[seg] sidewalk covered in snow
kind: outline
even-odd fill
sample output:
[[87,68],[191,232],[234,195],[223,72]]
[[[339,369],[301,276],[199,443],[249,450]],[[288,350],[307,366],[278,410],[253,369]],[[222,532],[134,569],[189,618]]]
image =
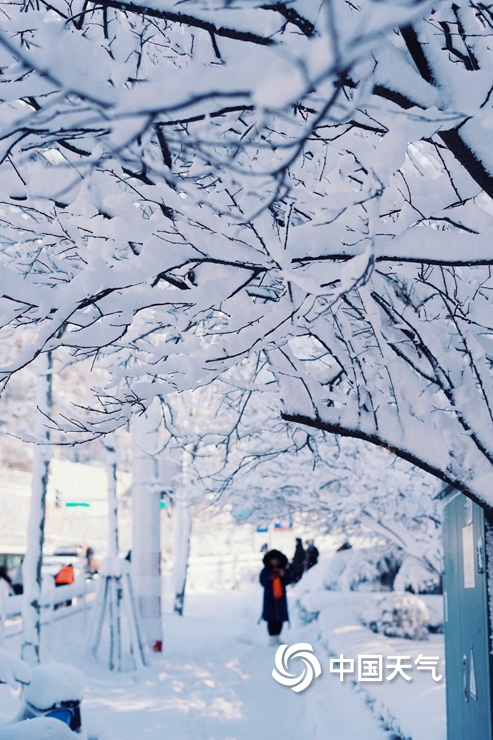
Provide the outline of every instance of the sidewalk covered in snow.
[[[374,600],[377,594],[324,592],[318,605],[319,616],[305,625],[300,617],[297,589],[290,589],[291,627],[284,630],[283,641],[290,645],[299,642],[311,644],[322,667],[322,675],[300,694],[276,683],[271,676],[276,648],[268,645],[264,623],[257,625],[261,599],[260,589],[254,584],[235,589],[190,594],[183,619],[168,612],[165,616],[165,645],[162,657],[153,659],[152,665],[140,672],[114,674],[102,668],[85,655],[85,633],[87,615],[82,612],[54,623],[43,647],[54,659],[75,664],[87,674],[87,687],[82,713],[88,726],[97,728],[101,740],[160,740],[168,736],[188,740],[259,740],[309,738],[324,740],[329,732],[331,740],[362,738],[366,740],[389,740],[399,737],[415,740],[445,740],[444,682],[435,683],[429,674],[414,672],[410,682],[398,678],[390,683],[358,683],[355,676],[346,675],[341,683],[338,673],[330,673],[330,658],[341,654],[352,659],[358,654],[409,655],[444,653],[441,635],[422,641],[384,638],[363,627],[356,616],[358,609]],[[9,688],[0,688],[0,717],[3,724],[13,717],[16,703]],[[290,670],[301,673],[302,664],[294,660]],[[17,650],[16,637],[7,641],[8,649]],[[301,597],[307,606],[309,596],[305,593]]]

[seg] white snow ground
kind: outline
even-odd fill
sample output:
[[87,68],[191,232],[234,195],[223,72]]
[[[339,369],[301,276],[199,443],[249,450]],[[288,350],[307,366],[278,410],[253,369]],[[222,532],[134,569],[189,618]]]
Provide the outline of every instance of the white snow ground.
[[[295,607],[291,606],[293,626],[283,631],[285,643],[310,642],[322,665],[322,675],[300,694],[276,683],[271,676],[276,648],[268,645],[265,624],[257,625],[261,602],[261,590],[254,584],[239,589],[187,595],[185,616],[181,619],[169,613],[165,615],[165,643],[163,656],[153,660],[152,666],[139,673],[111,674],[84,654],[84,631],[88,616],[81,613],[54,623],[45,647],[45,655],[51,645],[53,658],[76,665],[85,672],[88,681],[82,714],[89,725],[98,725],[111,740],[297,740],[304,737],[313,740],[396,740],[395,733],[382,726],[378,715],[385,714],[385,700],[390,702],[389,715],[400,715],[397,725],[405,729],[414,715],[412,740],[445,740],[444,682],[435,685],[429,675],[418,675],[413,683],[371,684],[372,692],[363,691],[329,672],[329,653],[322,643],[334,654],[356,652],[394,654],[412,647],[412,653],[430,654],[440,648],[440,636],[434,637],[432,642],[416,643],[379,637],[357,624],[350,594],[330,593],[334,604],[326,604],[318,619],[305,626],[298,623]],[[0,722],[8,721],[15,714],[19,701],[8,687],[0,685]],[[16,637],[5,641],[8,649],[17,650]],[[372,594],[354,594],[358,598],[371,598]],[[294,601],[296,592],[292,589],[289,600]],[[288,667],[296,672],[295,659]]]

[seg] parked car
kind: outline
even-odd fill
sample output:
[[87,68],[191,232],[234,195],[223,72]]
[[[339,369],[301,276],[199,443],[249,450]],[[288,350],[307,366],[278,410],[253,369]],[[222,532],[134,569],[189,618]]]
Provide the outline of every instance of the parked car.
[[10,577],[12,577],[22,561],[25,553],[24,549],[10,548],[1,552],[0,553],[0,568],[4,568]]
[[81,545],[71,544],[73,545],[69,545],[59,546],[54,550],[53,555],[56,556],[61,556],[76,557],[83,558],[84,556],[85,548]]
[[[53,576],[57,581],[57,585],[60,585],[72,582],[78,578],[80,574],[85,573],[87,578],[92,577],[98,570],[97,565],[94,559],[94,553],[92,548],[79,545],[66,545],[64,546],[58,546],[50,556],[47,555],[43,556],[42,573],[44,577]],[[70,565],[73,569],[73,580],[68,577],[70,573]],[[65,574],[61,572],[65,569]]]
[[[68,566],[73,566],[74,581],[84,572],[89,579],[98,572],[98,564],[94,557],[93,549],[79,545],[67,545],[57,547],[52,555],[43,555],[42,566],[42,577],[46,578],[51,577],[56,578],[62,569]],[[0,573],[3,569],[11,580],[11,587],[14,594],[22,594],[23,590],[22,564],[25,553],[24,549],[18,548],[9,548],[0,553]],[[65,579],[64,583],[70,582]]]
[[93,548],[89,546],[75,545],[66,545],[57,547],[54,552],[54,556],[67,557],[75,557],[84,562],[85,571],[89,574],[93,574],[99,571],[99,564],[95,558]]
[[4,569],[10,580],[13,593],[18,594],[22,594],[22,576],[21,567],[25,552],[23,548],[10,548],[0,553],[0,569]]

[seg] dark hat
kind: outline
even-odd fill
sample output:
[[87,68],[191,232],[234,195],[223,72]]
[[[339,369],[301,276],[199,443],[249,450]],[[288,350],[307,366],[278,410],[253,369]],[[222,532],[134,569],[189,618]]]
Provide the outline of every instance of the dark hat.
[[263,558],[263,562],[266,567],[271,567],[271,562],[274,558],[279,561],[279,567],[284,568],[287,564],[288,560],[286,556],[278,550],[274,549],[269,551],[265,554]]

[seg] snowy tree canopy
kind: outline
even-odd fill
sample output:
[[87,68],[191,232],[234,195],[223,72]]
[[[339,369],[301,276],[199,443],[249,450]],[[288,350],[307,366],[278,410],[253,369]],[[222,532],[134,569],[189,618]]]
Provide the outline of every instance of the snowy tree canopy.
[[[346,537],[365,531],[392,544],[405,553],[425,563],[436,572],[440,572],[441,503],[438,499],[441,485],[436,479],[392,455],[383,449],[377,450],[371,445],[352,439],[338,439],[322,433],[312,433],[271,422],[263,425],[255,436],[242,438],[237,445],[244,453],[234,475],[224,475],[235,461],[239,451],[231,455],[228,463],[210,479],[202,478],[202,484],[215,492],[213,503],[229,505],[236,520],[264,524],[301,514],[306,523],[327,531],[344,533]],[[196,459],[196,469],[200,475],[202,468],[200,460]],[[226,486],[222,489],[220,485],[225,478]]]
[[126,421],[133,407],[147,406],[154,395],[206,384],[256,351],[267,358],[280,386],[286,417],[322,429],[360,437],[388,447],[478,499],[492,503],[491,266],[493,155],[487,142],[492,123],[492,15],[486,6],[467,3],[302,2],[262,4],[249,0],[133,3],[111,0],[99,2],[2,3],[0,136],[1,278],[0,302],[1,378],[5,382],[43,351],[52,351],[57,363],[88,356],[112,374],[106,390],[99,395],[104,413],[85,422],[88,433],[105,432]]

